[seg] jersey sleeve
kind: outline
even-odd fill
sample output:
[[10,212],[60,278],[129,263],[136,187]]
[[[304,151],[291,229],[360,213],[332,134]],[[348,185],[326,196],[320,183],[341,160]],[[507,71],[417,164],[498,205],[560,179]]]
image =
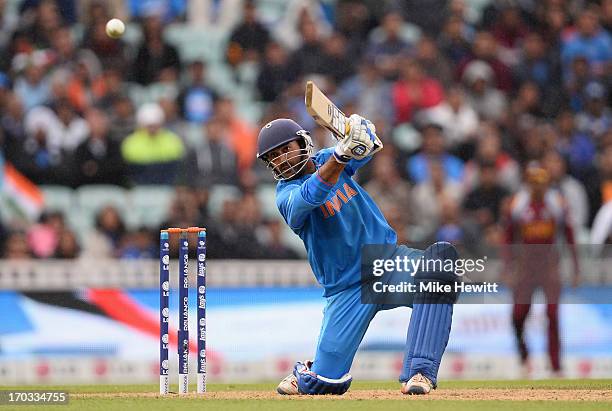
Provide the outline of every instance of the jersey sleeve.
[[317,171],[301,184],[288,184],[279,189],[277,193],[277,206],[281,214],[289,226],[295,230],[301,228],[310,212],[314,209],[323,204],[330,192],[333,186],[322,179]]
[[358,169],[366,164],[371,160],[372,156],[370,155],[360,160],[356,160],[354,159],[349,161],[346,166],[345,168],[345,172],[351,176],[355,174]]
[[[349,161],[345,167],[344,172],[346,172],[349,176],[353,176],[359,168],[366,164],[371,160],[372,156],[371,155],[361,160],[357,160],[353,159]],[[322,150],[317,154],[316,159],[318,164],[322,164],[326,161],[332,156],[334,151],[334,147],[330,147]]]

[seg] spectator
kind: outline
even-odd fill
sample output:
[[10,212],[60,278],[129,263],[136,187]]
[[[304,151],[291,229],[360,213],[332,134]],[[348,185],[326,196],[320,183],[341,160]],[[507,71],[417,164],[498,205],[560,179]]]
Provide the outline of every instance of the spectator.
[[407,223],[408,215],[407,217],[406,206],[403,204],[387,203],[380,203],[379,205],[382,213],[391,228],[396,232],[398,244],[404,244],[413,243],[414,241],[411,236],[413,236],[418,241],[422,240],[418,236],[422,234],[417,230],[411,231],[415,228]]
[[481,119],[504,122],[505,112],[507,104],[506,99],[503,93],[492,86],[495,80],[495,75],[492,69],[485,61],[473,61],[467,65],[463,73],[462,79],[468,91],[467,97],[467,101],[476,111]]
[[56,252],[55,250],[54,258],[63,259],[74,259],[78,257],[80,253],[80,248],[77,241],[75,234],[69,230],[65,229],[60,233]]
[[256,153],[256,132],[249,123],[242,119],[235,113],[233,101],[227,98],[222,98],[217,101],[215,111],[221,124],[223,129],[229,133],[229,137],[228,141],[237,157],[239,171],[244,171],[251,167],[255,159]]
[[282,234],[283,224],[278,220],[270,220],[265,225],[266,230],[265,234],[265,238],[262,244],[267,251],[265,257],[267,259],[298,259],[299,255],[296,251],[288,247],[284,243]]
[[514,123],[521,124],[524,117],[534,118],[536,119],[544,117],[545,114],[542,110],[542,103],[540,90],[534,82],[526,82],[521,84],[517,92],[516,98],[512,102],[510,109],[510,116],[514,119]]
[[27,237],[28,245],[35,257],[42,258],[51,258],[56,254],[58,247],[61,235],[65,230],[64,216],[59,212],[46,212],[41,215],[39,223],[33,226],[28,230]]
[[585,104],[584,97],[585,99],[584,91],[589,83],[594,82],[594,77],[590,71],[589,65],[587,59],[581,55],[573,59],[570,69],[570,72],[566,74],[565,83],[564,82],[565,92],[568,94],[570,107],[575,111],[583,110]]
[[317,25],[318,34],[323,37],[327,37],[331,33],[332,29],[330,22],[326,15],[322,0],[289,0],[282,17],[274,32],[274,37],[286,48],[292,52],[296,50],[302,46],[304,38],[303,33],[303,26],[305,22],[313,23]]
[[472,249],[477,242],[478,238],[473,231],[473,228],[468,226],[465,221],[461,219],[461,210],[459,206],[459,202],[451,198],[446,197],[441,199],[440,210],[440,224],[433,237],[432,241],[444,241],[452,243],[456,245],[464,245]]
[[[211,258],[227,258],[231,256],[235,258],[256,258],[263,255],[261,251],[262,247],[256,238],[254,230],[259,217],[257,207],[253,201],[244,202],[243,200],[235,199],[227,199],[223,204],[222,213],[219,219],[210,222],[212,237],[209,237],[209,243],[218,245],[211,249],[209,254]],[[248,221],[240,222],[243,217],[246,217]],[[242,210],[246,206],[249,210]]]
[[393,204],[398,204],[406,210],[411,210],[411,189],[409,184],[402,179],[393,156],[389,155],[380,155],[373,160],[373,177],[364,187],[372,198],[376,198],[380,205]]
[[495,82],[491,83],[494,87],[504,92],[510,92],[512,89],[512,78],[510,69],[498,57],[498,45],[496,40],[490,32],[486,31],[480,31],[475,35],[472,51],[472,55],[466,59],[459,67],[459,73],[460,77],[465,78],[465,73],[474,61],[481,61],[487,64],[494,75],[490,77]]
[[126,137],[121,146],[122,155],[129,168],[129,174],[132,182],[138,184],[173,184],[177,176],[178,164],[184,155],[185,149],[181,140],[177,135],[164,128],[164,112],[158,104],[148,103],[139,108],[137,115],[137,121],[139,128],[130,135]]
[[236,66],[245,61],[257,62],[262,57],[270,37],[268,31],[258,20],[256,6],[254,0],[245,0],[243,4],[243,20],[231,33],[226,54],[227,59],[230,65]]
[[136,126],[133,104],[129,97],[120,94],[111,99],[110,124],[110,134],[113,139],[118,141],[122,141],[124,137],[131,133]]
[[497,19],[492,28],[492,34],[499,46],[499,52],[500,60],[508,66],[512,67],[520,65],[520,45],[528,33],[528,29],[522,17],[520,8],[516,6],[506,6],[501,10]]
[[601,20],[602,28],[606,30],[608,33],[612,33],[612,0],[603,0],[601,3]]
[[354,65],[352,64],[352,56],[347,48],[346,38],[340,33],[335,32],[323,43],[323,51],[324,61],[322,65],[321,73],[330,77],[336,84],[340,84],[354,73]]
[[576,121],[578,129],[583,132],[588,133],[595,142],[598,142],[603,134],[612,128],[612,111],[607,104],[607,92],[604,86],[600,83],[593,82],[588,84],[584,91],[586,98],[585,110],[578,114]]
[[31,259],[33,256],[29,247],[26,234],[20,231],[14,231],[9,233],[4,243],[4,247],[3,251],[2,258],[9,260],[22,260]]
[[600,27],[597,12],[592,8],[587,8],[581,12],[577,19],[576,30],[573,34],[567,37],[563,42],[561,51],[562,55],[562,59],[566,72],[568,72],[570,63],[578,56],[586,57],[592,73],[598,76],[604,75],[606,68],[612,61],[612,39],[611,35]]
[[445,151],[444,145],[443,128],[438,124],[429,122],[424,124],[421,128],[421,133],[423,142],[421,153],[415,155],[410,158],[407,163],[407,172],[412,181],[417,184],[425,182],[433,178],[430,174],[431,167],[431,163],[439,163],[443,170],[445,177],[454,182],[460,182],[463,176],[463,163],[457,158]]
[[368,48],[366,52],[371,61],[373,61],[377,68],[386,79],[392,79],[396,77],[401,66],[401,58],[410,50],[411,46],[401,36],[401,31],[404,23],[401,14],[393,11],[386,14],[383,18],[380,26],[371,32],[369,42]]
[[177,49],[165,42],[162,36],[163,31],[161,20],[159,16],[152,15],[145,18],[143,26],[143,32],[144,38],[139,48],[132,67],[132,79],[138,83],[144,85],[148,85],[163,78],[176,80],[178,77],[178,72],[181,68],[180,59]]
[[60,26],[63,20],[60,14],[56,1],[52,0],[43,0],[36,4],[30,1],[30,5],[34,6],[31,10],[27,10],[23,7],[27,4],[23,3],[20,11],[25,14],[24,25],[17,31],[25,33],[25,37],[19,39],[18,46],[22,51],[31,50],[35,48],[42,49],[49,48],[55,32]]
[[413,190],[413,202],[414,206],[413,217],[414,225],[410,231],[412,241],[427,241],[432,238],[440,223],[441,219],[442,205],[446,198],[454,202],[461,202],[462,194],[462,190],[460,184],[447,177],[442,163],[436,161],[428,162],[428,172],[431,176],[431,178],[416,185]]
[[592,173],[595,156],[595,146],[592,140],[587,134],[576,129],[573,112],[567,110],[560,113],[556,121],[558,136],[555,147],[565,158],[568,163],[570,173],[583,181]]
[[548,53],[547,46],[542,37],[539,33],[535,32],[527,35],[523,43],[521,63],[514,68],[515,78],[515,83],[520,84],[529,81],[534,81],[548,96],[552,93],[553,89],[561,85],[560,68],[554,58]]
[[122,244],[120,254],[120,259],[127,259],[131,260],[136,259],[152,259],[157,257],[159,252],[156,248],[151,231],[145,227],[139,227],[136,231],[128,233],[124,238]]
[[491,225],[499,222],[502,209],[502,204],[508,199],[510,192],[498,183],[497,168],[494,162],[486,162],[484,161],[479,164],[479,183],[472,191],[467,194],[463,203],[463,208],[467,211],[469,216],[483,229]]
[[360,63],[358,73],[343,82],[336,97],[337,104],[343,106],[352,101],[355,105],[355,111],[368,118],[379,120],[385,123],[393,122],[393,108],[387,104],[380,104],[381,101],[390,101],[391,97],[391,87],[384,80],[373,63],[367,60]]
[[346,37],[348,41],[348,51],[360,55],[361,55],[366,47],[367,37],[375,22],[374,14],[377,8],[376,2],[367,3],[357,0],[351,0],[338,2],[335,12],[335,16],[336,29]]
[[123,72],[118,68],[111,67],[106,69],[105,69],[100,78],[99,82],[104,85],[98,89],[96,94],[93,96],[92,101],[96,106],[110,113],[115,99],[122,94],[124,88],[123,77]]
[[172,95],[168,96],[162,96],[156,103],[161,107],[164,114],[164,128],[181,137],[185,140],[190,129],[188,123],[181,114],[177,102],[176,96]]
[[470,105],[466,103],[464,92],[461,87],[452,87],[448,91],[445,101],[438,105],[424,112],[423,116],[428,118],[434,123],[439,124],[443,127],[447,147],[458,152],[460,157],[467,159],[469,153],[465,154],[466,145],[471,145],[476,133],[479,124],[478,119],[478,115]]
[[395,115],[395,122],[398,124],[411,121],[416,111],[423,109],[428,109],[436,106],[442,102],[444,98],[444,92],[439,82],[425,74],[420,64],[413,60],[404,60],[400,73],[400,78],[392,85],[392,98]]
[[273,41],[269,42],[265,50],[265,56],[257,80],[257,88],[260,98],[266,102],[272,102],[276,100],[286,88],[289,83],[289,77],[288,58],[285,50],[281,47],[279,43]]
[[63,99],[58,99],[53,105],[57,118],[57,126],[58,130],[52,135],[60,141],[52,141],[52,144],[57,145],[63,150],[71,154],[78,145],[86,139],[89,132],[89,127],[87,122],[77,114],[74,107],[69,100]]
[[440,51],[433,39],[429,37],[424,36],[417,42],[416,49],[416,60],[428,75],[442,84],[445,88],[451,85],[453,78],[453,74],[450,63]]
[[59,122],[53,111],[45,107],[38,107],[29,112],[24,119],[26,136],[24,140],[14,145],[11,160],[17,169],[36,184],[71,184],[72,178],[70,174],[70,167],[64,162],[65,156],[60,144]]
[[229,144],[229,131],[224,128],[222,123],[218,118],[214,117],[205,124],[205,131],[201,143],[197,145],[193,151],[186,160],[185,181],[191,183],[186,185],[193,185],[195,176],[195,181],[200,182],[202,186],[209,187],[219,184],[225,184],[238,185],[237,165],[236,156]]
[[52,3],[48,7],[58,13],[58,17],[63,21],[69,24],[74,24],[76,21],[76,0],[58,0],[48,1],[26,0],[21,3],[19,9],[19,13],[26,13],[32,8],[40,8],[41,4],[46,3]]
[[106,79],[102,74],[101,67],[94,67],[83,60],[79,60],[76,64],[68,80],[66,87],[66,97],[74,107],[81,112],[92,105],[96,101],[102,98],[107,92],[107,86]]
[[24,70],[23,75],[18,77],[15,83],[14,89],[15,93],[20,99],[24,106],[25,112],[34,107],[45,104],[49,101],[51,94],[49,80],[45,75],[46,70],[41,54],[34,54],[28,58],[27,64]]
[[12,93],[8,93],[5,95],[3,111],[0,117],[0,133],[4,135],[3,148],[6,157],[12,160],[18,155],[26,139],[26,131],[23,123],[24,111],[23,106],[18,96]]
[[[197,226],[206,216],[205,203],[200,201],[199,192],[191,187],[185,186],[180,186],[176,188],[174,200],[173,198],[166,220],[162,223],[161,227],[184,227]],[[175,244],[171,244],[171,253],[176,256],[179,252]],[[212,222],[205,225],[209,230],[210,234],[214,237]]]
[[83,256],[100,259],[115,257],[119,255],[119,248],[126,233],[125,225],[119,212],[115,207],[108,205],[102,208],[95,217],[95,229],[88,234],[85,241],[85,245],[83,251]]
[[101,72],[101,67],[100,63],[96,55],[91,50],[78,48],[73,38],[70,28],[66,26],[57,28],[53,33],[51,40],[52,44],[51,55],[53,59],[53,66],[57,69],[73,70],[79,62],[86,65],[94,72]]
[[121,154],[121,150],[119,142],[111,138],[109,128],[109,119],[103,111],[93,108],[87,111],[86,117],[89,133],[86,140],[81,143],[76,149],[74,153],[74,158],[76,169],[76,185],[97,184],[110,184],[125,185],[126,168]]
[[[443,11],[449,0],[407,0],[402,2],[397,2],[402,8],[403,14],[411,24],[417,25],[423,29],[428,35],[433,35],[439,32],[443,24],[445,15]],[[435,10],[438,12],[431,12]]]
[[[0,57],[8,59],[8,55],[4,55],[4,51],[8,49],[12,35],[18,26],[19,21],[18,15],[11,13],[7,6],[7,2],[4,0],[0,2],[0,51]],[[0,62],[0,67],[2,65]]]
[[479,169],[478,165],[482,162],[491,163],[495,164],[497,171],[497,179],[498,183],[511,192],[515,192],[520,187],[520,169],[518,163],[507,152],[502,149],[502,140],[497,126],[491,123],[483,123],[480,128],[478,134],[480,138],[478,142],[474,158],[469,161],[465,167],[464,184],[467,190],[472,190],[478,185],[479,175]]
[[447,21],[442,32],[438,38],[438,45],[439,49],[450,61],[454,66],[469,58],[471,52],[470,39],[465,29],[464,24],[462,19],[456,16],[451,16]]
[[178,102],[183,118],[190,122],[200,124],[206,122],[213,115],[214,103],[217,97],[215,92],[208,86],[206,79],[206,64],[202,61],[198,60],[193,62],[188,66],[189,72],[189,82],[183,88],[178,97]]
[[303,75],[319,73],[323,73],[324,69],[324,63],[325,59],[323,49],[318,27],[316,23],[308,18],[306,18],[301,22],[300,29],[300,33],[302,37],[301,47],[292,53],[288,66],[289,72],[289,80],[296,81]]
[[546,8],[542,12],[542,16],[538,22],[545,42],[551,46],[560,59],[560,51],[562,39],[565,35],[565,30],[569,20],[570,16],[564,9],[562,5],[558,4],[549,3]]

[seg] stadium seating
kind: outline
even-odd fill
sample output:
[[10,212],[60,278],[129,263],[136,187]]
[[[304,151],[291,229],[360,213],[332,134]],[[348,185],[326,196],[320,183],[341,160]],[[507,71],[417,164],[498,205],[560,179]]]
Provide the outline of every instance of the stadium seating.
[[174,24],[164,29],[164,38],[171,44],[178,48],[182,61],[202,60],[210,63],[222,61],[227,40],[227,33],[217,29],[202,27],[196,27],[189,25]]
[[276,196],[276,186],[272,184],[261,184],[257,189],[256,194],[258,199],[261,204],[262,208],[262,212],[265,218],[281,218],[277,208],[275,200]]
[[225,185],[219,184],[211,187],[208,206],[209,213],[213,216],[219,216],[223,207],[223,203],[227,200],[240,198],[240,191],[237,187],[230,185]]
[[158,228],[166,217],[172,201],[174,197],[174,188],[166,186],[137,186],[131,190],[131,206],[126,215],[128,226],[145,226],[151,228]]
[[108,205],[112,205],[118,209],[122,213],[126,211],[129,207],[129,201],[126,189],[118,186],[108,185],[93,185],[89,186],[83,186],[77,189],[76,192],[77,201],[79,208],[85,212],[89,212],[94,215],[102,208]]
[[72,189],[64,186],[48,185],[40,187],[44,197],[45,209],[67,212],[73,208],[76,204],[75,203],[74,193]]

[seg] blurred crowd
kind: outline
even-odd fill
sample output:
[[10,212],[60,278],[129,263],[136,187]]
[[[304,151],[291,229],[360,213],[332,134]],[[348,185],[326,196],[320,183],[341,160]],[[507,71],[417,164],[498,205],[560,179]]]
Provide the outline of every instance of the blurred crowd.
[[[372,120],[386,146],[358,175],[404,243],[419,244],[435,240],[499,244],[502,236],[501,220],[510,198],[522,186],[524,165],[536,160],[549,172],[552,184],[564,195],[580,241],[588,243],[591,225],[602,205],[612,200],[612,121],[610,85],[612,70],[612,0],[412,0],[396,1],[352,0],[222,1],[154,0],[146,1],[0,0],[0,163],[9,163],[36,184],[76,187],[95,184],[176,186],[176,195],[163,226],[207,226],[209,233],[211,258],[296,258],[300,255],[285,242],[283,222],[265,217],[257,191],[273,182],[270,172],[255,160],[257,130],[275,117],[291,117],[312,133],[318,150],[334,142],[306,113],[303,101],[305,79],[313,79],[347,113],[358,113]],[[101,208],[92,233],[76,235],[58,210],[46,210],[36,224],[23,227],[4,220],[0,226],[2,257],[74,258],[85,255],[140,258],[156,255],[156,226],[127,229],[120,213],[111,206]],[[210,79],[211,61],[182,57],[181,49],[167,39],[164,32],[177,24],[211,28],[227,37],[221,66],[252,100],[230,93]],[[142,34],[135,41],[109,39],[105,33],[105,21],[117,15]],[[219,215],[209,214],[209,193],[216,185],[237,186],[241,194],[224,202]],[[127,91],[137,85],[165,90],[155,101],[139,102]],[[260,16],[274,2],[283,12],[271,21]],[[263,108],[256,119],[242,114],[244,104]],[[196,127],[196,139],[185,134]]]

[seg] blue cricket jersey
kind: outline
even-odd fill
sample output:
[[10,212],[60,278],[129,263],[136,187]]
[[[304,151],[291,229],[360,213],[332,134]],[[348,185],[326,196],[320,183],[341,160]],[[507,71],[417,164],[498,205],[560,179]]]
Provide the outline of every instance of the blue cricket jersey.
[[[360,161],[350,160],[334,186],[320,179],[318,172],[288,181],[280,181],[277,186],[276,201],[279,211],[292,230],[303,240],[311,267],[318,281],[324,288],[324,296],[331,296],[360,282],[361,246],[368,244],[396,244],[397,238],[395,231],[391,228],[375,203],[365,190],[351,178],[357,169],[369,161],[370,156]],[[333,154],[333,147],[319,151],[313,158],[317,169]]]

